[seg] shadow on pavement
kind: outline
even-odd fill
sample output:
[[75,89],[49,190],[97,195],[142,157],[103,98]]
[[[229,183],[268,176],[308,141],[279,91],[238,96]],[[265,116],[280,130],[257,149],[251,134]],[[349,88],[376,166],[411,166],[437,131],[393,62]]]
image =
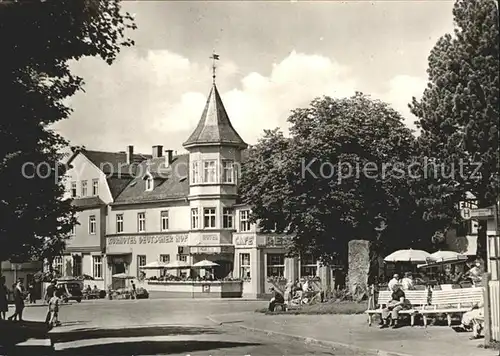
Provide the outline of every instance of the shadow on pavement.
[[[218,341],[139,341],[135,342],[129,342],[106,344],[86,346],[75,348],[70,348],[55,352],[56,355],[86,355],[90,356],[97,355],[114,355],[118,356],[151,355],[187,353],[198,351],[206,351],[218,349],[231,348],[250,346],[257,346],[258,344],[253,343]],[[31,353],[29,355],[35,355]]]
[[48,327],[44,322],[26,321],[19,322],[11,321],[5,321],[1,320],[0,323],[0,346],[14,345],[18,343],[23,342],[29,339],[47,339]]
[[65,332],[63,331],[60,332],[55,329],[50,333],[50,338],[56,343],[63,343],[87,339],[116,338],[139,337],[169,336],[182,335],[218,334],[222,333],[216,329],[188,326],[150,326],[148,327],[125,328],[109,329],[79,329]]

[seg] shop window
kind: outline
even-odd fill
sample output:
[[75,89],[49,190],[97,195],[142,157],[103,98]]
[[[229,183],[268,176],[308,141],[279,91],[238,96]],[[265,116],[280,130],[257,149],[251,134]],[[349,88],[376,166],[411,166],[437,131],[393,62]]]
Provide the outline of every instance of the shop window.
[[251,276],[250,271],[250,254],[248,253],[242,253],[238,256],[240,256],[240,277],[244,280],[249,280]]
[[267,277],[284,277],[284,254],[267,253]]
[[144,271],[140,268],[146,265],[146,256],[144,255],[137,255],[137,272],[136,276],[140,277]]
[[300,261],[300,276],[303,277],[315,277],[317,274],[317,264],[316,260],[313,255],[309,254],[305,254],[301,256]]
[[92,256],[92,264],[93,278],[98,279],[102,279],[103,277],[103,269],[102,256]]
[[[159,257],[159,261],[166,264],[170,263],[170,255],[168,254],[161,254]],[[163,268],[160,272],[161,277],[162,276],[165,276],[167,273],[168,272],[164,269]]]
[[73,276],[81,276],[82,274],[82,257],[80,256],[73,256],[73,265],[72,263],[73,270],[72,272]]

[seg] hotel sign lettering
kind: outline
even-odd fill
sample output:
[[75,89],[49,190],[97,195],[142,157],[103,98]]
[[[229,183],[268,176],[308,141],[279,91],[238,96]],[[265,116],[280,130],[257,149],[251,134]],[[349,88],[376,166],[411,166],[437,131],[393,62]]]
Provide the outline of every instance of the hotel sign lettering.
[[181,235],[162,235],[140,236],[124,236],[108,237],[107,242],[108,245],[121,245],[144,244],[154,244],[179,243],[183,243],[187,242],[188,238],[188,234],[183,234]]
[[204,234],[202,235],[201,236],[201,241],[208,242],[210,241],[215,242],[219,241],[219,236],[216,234]]

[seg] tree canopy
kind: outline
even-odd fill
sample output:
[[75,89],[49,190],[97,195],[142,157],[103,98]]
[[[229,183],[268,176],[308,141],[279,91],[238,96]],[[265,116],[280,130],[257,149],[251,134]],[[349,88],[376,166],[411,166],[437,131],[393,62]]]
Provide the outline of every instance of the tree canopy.
[[[419,152],[422,158],[432,158],[433,166],[429,168],[429,178],[420,181],[419,203],[428,212],[423,216],[427,220],[452,225],[458,222],[458,202],[463,199],[468,191],[476,197],[480,208],[489,207],[496,203],[499,196],[499,38],[498,9],[494,0],[457,0],[453,10],[455,25],[455,34],[447,34],[439,39],[429,55],[428,84],[420,101],[414,98],[410,108],[418,119],[417,123],[421,130],[421,134],[418,140]],[[486,258],[486,225],[483,221],[480,226],[478,241],[478,253],[481,257]]]
[[243,198],[251,207],[253,220],[258,222],[261,231],[268,232],[289,233],[294,239],[291,253],[308,252],[327,260],[332,257],[345,258],[348,240],[361,239],[375,241],[382,248],[402,248],[409,245],[429,244],[432,227],[422,224],[421,212],[410,193],[411,178],[409,170],[415,154],[415,139],[410,130],[404,125],[402,117],[385,103],[358,93],[351,98],[335,99],[328,97],[315,99],[308,107],[294,110],[288,120],[290,124],[290,138],[286,138],[280,130],[266,131],[263,138],[251,148],[243,168],[241,191]]
[[61,157],[60,150],[68,145],[68,141],[50,129],[50,125],[69,117],[71,110],[63,101],[83,88],[83,79],[70,72],[69,61],[88,56],[99,56],[109,64],[113,62],[122,47],[133,45],[125,31],[136,27],[130,15],[122,12],[119,0],[48,0],[43,1],[25,1],[0,3],[0,91],[2,95],[2,117],[0,121],[0,232],[0,260],[15,259],[23,260],[31,256],[42,258],[57,255],[65,247],[65,240],[76,221],[71,199],[64,199],[63,166],[59,164]]

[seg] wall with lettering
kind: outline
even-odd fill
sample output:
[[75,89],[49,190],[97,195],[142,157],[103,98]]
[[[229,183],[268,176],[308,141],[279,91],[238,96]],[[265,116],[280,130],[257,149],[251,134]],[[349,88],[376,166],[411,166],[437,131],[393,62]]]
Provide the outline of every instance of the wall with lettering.
[[138,232],[138,213],[145,213],[146,217],[146,232],[151,233],[158,233],[162,232],[162,224],[161,211],[168,211],[168,231],[164,232],[187,231],[190,227],[190,210],[187,202],[178,202],[174,205],[166,207],[157,207],[149,206],[142,208],[125,209],[117,207],[109,208],[108,217],[107,235],[112,235],[117,234],[117,215],[123,215],[123,234],[133,234]]
[[236,248],[242,248],[255,247],[256,245],[256,237],[255,233],[235,233],[233,237],[233,244],[234,244]]
[[107,244],[106,249],[108,253],[132,253],[132,264],[134,265],[138,255],[146,255],[147,263],[160,260],[160,255],[170,255],[170,261],[176,261],[179,246],[186,246],[188,243],[188,233],[183,233],[181,234],[160,234],[136,236],[132,235],[112,236],[107,237]]

